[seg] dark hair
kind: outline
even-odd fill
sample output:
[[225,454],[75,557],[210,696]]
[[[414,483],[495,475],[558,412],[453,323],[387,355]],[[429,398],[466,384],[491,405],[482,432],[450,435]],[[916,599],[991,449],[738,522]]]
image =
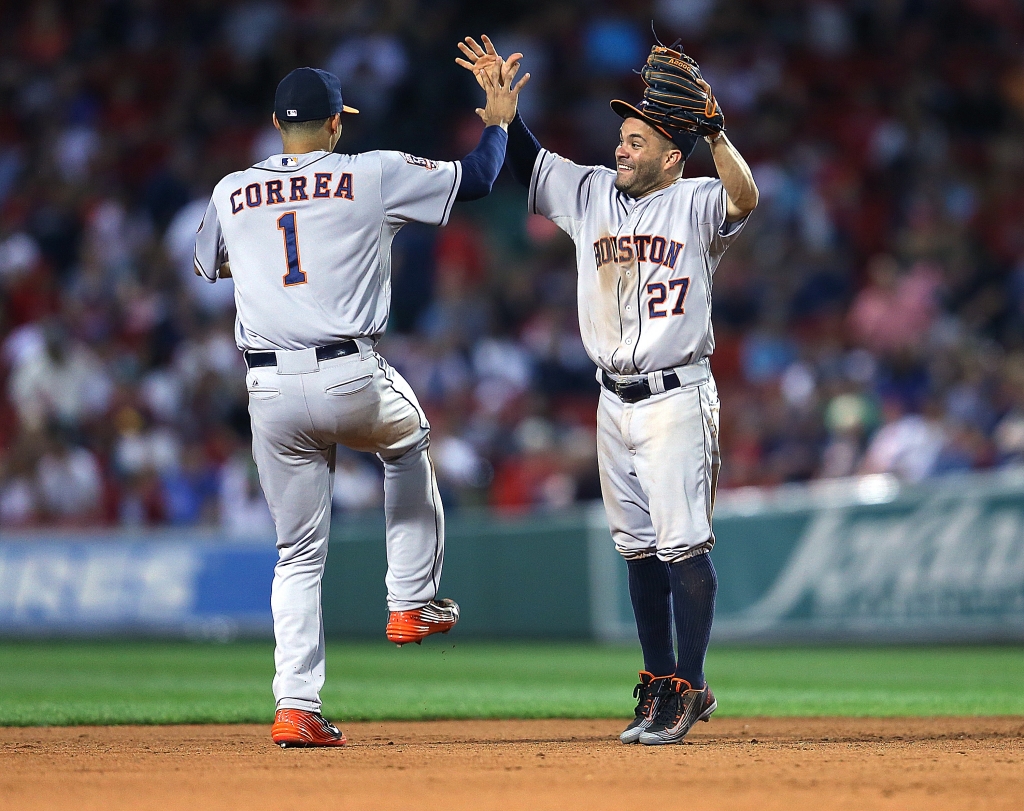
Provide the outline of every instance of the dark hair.
[[328,118],[298,122],[291,122],[278,118],[278,122],[282,133],[289,135],[311,136],[324,127],[325,123],[329,120]]

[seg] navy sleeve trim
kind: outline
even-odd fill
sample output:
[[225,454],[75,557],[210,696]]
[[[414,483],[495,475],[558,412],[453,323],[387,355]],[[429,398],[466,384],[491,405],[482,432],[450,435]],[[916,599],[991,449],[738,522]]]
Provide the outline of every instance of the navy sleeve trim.
[[489,194],[504,161],[508,134],[499,126],[491,126],[484,129],[477,147],[461,161],[462,176],[456,196],[457,201],[466,201],[479,199]]
[[506,153],[506,162],[513,177],[522,185],[529,188],[534,167],[538,155],[541,149],[541,145],[522,119],[518,112],[509,126],[508,137],[508,145]]

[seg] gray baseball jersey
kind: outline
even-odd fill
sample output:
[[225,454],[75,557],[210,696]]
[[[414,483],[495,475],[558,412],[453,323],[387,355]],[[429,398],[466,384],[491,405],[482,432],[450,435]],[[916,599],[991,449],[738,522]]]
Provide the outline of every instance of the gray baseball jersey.
[[[574,239],[577,254],[579,319],[584,346],[599,368],[617,379],[646,375],[653,395],[637,402],[625,402],[606,388],[602,389],[597,416],[598,461],[605,507],[616,548],[627,560],[655,555],[669,564],[709,550],[714,543],[711,520],[720,459],[718,439],[720,400],[706,359],[715,348],[710,316],[712,279],[722,255],[746,222],[726,223],[726,191],[718,178],[683,179],[637,200],[615,189],[615,173],[608,168],[580,166],[542,149],[533,165],[529,209],[550,219]],[[666,391],[661,373],[673,369],[680,387]]]
[[[461,180],[461,164],[431,161],[395,152],[342,155],[318,151],[300,155],[277,155],[246,170],[228,175],[216,186],[196,240],[195,265],[209,281],[216,281],[219,265],[230,260],[236,300],[236,340],[240,349],[262,353],[246,362],[254,457],[276,528],[279,553],[271,597],[276,642],[274,691],[277,707],[319,712],[325,673],[325,648],[320,602],[321,580],[328,547],[336,444],[377,454],[384,466],[388,606],[393,612],[416,609],[436,597],[443,560],[444,513],[429,456],[429,424],[410,386],[372,348],[385,329],[390,305],[390,246],[395,233],[408,221],[445,224]],[[341,356],[315,350],[354,339],[357,349]]]
[[710,355],[715,347],[710,315],[712,278],[722,255],[746,222],[726,223],[726,195],[721,181],[715,178],[681,179],[666,188],[636,200],[614,188],[615,172],[605,167],[581,166],[542,149],[534,166],[529,199],[530,210],[551,219],[576,242],[579,318],[583,343],[594,362],[608,373],[624,375],[645,373],[693,364]]
[[350,338],[377,338],[385,331],[390,305],[390,246],[395,234],[406,222],[446,223],[461,180],[461,163],[433,161],[401,153],[384,151],[347,155],[317,151],[298,156],[276,155],[246,170],[228,175],[217,184],[196,239],[195,262],[205,278],[214,282],[220,262],[229,259],[235,285],[237,345],[244,350],[306,349]]

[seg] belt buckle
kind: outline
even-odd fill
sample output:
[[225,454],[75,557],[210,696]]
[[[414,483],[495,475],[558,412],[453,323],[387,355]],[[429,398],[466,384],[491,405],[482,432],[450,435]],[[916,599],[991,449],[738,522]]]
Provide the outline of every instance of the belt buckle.
[[614,382],[615,388],[615,392],[622,401],[629,403],[635,403],[650,397],[650,391],[644,384],[644,380],[628,381],[619,380]]

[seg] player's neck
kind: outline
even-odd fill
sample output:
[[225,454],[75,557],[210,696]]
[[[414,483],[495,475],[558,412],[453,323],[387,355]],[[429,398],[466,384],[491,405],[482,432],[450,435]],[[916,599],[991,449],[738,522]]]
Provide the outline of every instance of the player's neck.
[[299,155],[317,151],[322,151],[331,152],[332,146],[329,139],[290,139],[282,139],[283,147],[282,154],[295,155]]

